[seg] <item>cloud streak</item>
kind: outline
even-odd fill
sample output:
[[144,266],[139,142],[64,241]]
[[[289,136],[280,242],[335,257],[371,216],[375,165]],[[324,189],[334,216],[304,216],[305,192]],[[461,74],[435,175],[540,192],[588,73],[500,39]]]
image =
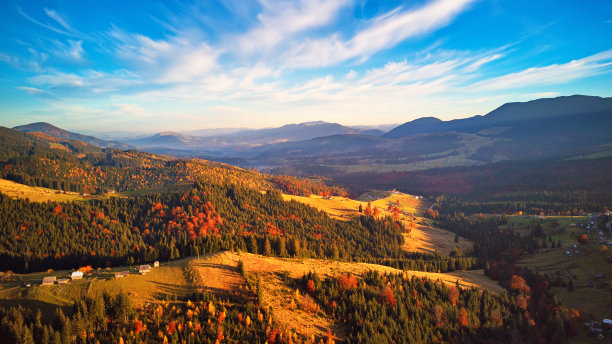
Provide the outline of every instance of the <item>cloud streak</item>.
[[429,33],[451,22],[453,18],[466,9],[475,0],[434,0],[420,8],[411,10],[403,10],[398,9],[376,18],[364,29],[360,31],[348,40],[344,40],[337,34],[319,39],[311,39],[295,46],[285,55],[289,65],[293,67],[319,67],[333,65],[351,59],[365,60],[373,54],[382,50],[388,49],[409,38],[415,37]]

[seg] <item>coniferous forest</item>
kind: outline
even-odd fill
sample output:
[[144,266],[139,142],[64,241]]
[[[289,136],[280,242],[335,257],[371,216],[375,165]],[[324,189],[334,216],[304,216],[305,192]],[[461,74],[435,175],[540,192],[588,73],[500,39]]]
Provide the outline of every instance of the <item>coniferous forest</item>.
[[[507,216],[520,210],[549,214],[579,214],[587,210],[602,208],[598,200],[584,202],[585,194],[577,191],[558,199],[553,192],[525,198],[518,191],[501,202],[462,194],[436,192],[429,194],[432,204],[426,214],[436,226],[474,242],[470,249],[453,248],[451,254],[406,252],[403,248],[409,231],[398,216],[376,216],[371,209],[344,221],[300,202],[283,200],[282,194],[349,197],[362,191],[355,181],[375,189],[377,180],[347,180],[346,184],[330,186],[330,179],[276,176],[203,160],[184,160],[137,151],[95,147],[81,142],[25,134],[2,128],[1,177],[27,185],[80,194],[85,200],[66,202],[37,202],[0,194],[0,270],[20,274],[58,270],[73,270],[86,266],[95,269],[171,261],[225,251],[242,252],[282,259],[320,259],[350,263],[370,263],[395,268],[405,273],[380,273],[373,270],[360,275],[321,276],[311,272],[298,279],[285,279],[283,284],[305,297],[299,307],[306,313],[330,318],[344,330],[343,340],[332,333],[317,337],[285,330],[273,319],[274,309],[264,306],[260,295],[266,286],[250,284],[245,298],[220,296],[203,291],[136,306],[125,292],[88,295],[75,300],[72,307],[57,307],[53,313],[26,305],[0,307],[0,342],[39,343],[140,343],[144,342],[195,343],[249,342],[256,343],[298,343],[343,341],[347,343],[427,343],[446,342],[469,343],[563,343],[580,329],[580,313],[561,304],[552,291],[554,281],[516,264],[523,255],[538,252],[544,243],[541,227],[533,227],[529,236],[507,227]],[[505,288],[506,292],[498,293],[409,276],[407,270],[439,273],[483,269],[485,274]],[[497,213],[497,216],[467,216],[479,212]]]

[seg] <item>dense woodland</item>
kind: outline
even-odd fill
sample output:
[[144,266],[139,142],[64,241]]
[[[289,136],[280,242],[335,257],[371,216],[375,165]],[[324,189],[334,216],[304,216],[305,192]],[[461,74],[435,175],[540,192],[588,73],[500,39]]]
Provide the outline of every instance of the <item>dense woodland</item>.
[[237,303],[226,300],[220,300],[207,293],[197,293],[184,300],[164,301],[149,304],[141,309],[135,309],[131,304],[128,294],[120,293],[115,296],[105,294],[75,302],[68,315],[58,308],[54,316],[49,319],[43,318],[42,313],[22,308],[0,309],[0,343],[46,344],[97,343],[215,343],[223,342],[278,343],[286,335],[273,328],[269,312],[252,302]]
[[[500,295],[445,286],[435,282],[394,275],[367,274],[361,279],[348,275],[323,280],[311,273],[296,285],[313,298],[322,310],[347,327],[348,343],[453,342],[562,343],[577,330],[578,314],[561,306],[550,292],[551,280],[515,266],[520,256],[549,244],[536,225],[526,236],[509,229],[499,229],[507,220],[502,216],[465,216],[474,213],[516,213],[579,214],[603,209],[609,197],[610,176],[604,172],[612,160],[573,162],[570,169],[563,163],[528,163],[518,171],[516,163],[504,163],[478,168],[441,169],[426,172],[378,174],[357,174],[335,179],[347,188],[326,186],[325,180],[266,175],[258,172],[199,160],[180,160],[134,151],[102,149],[79,142],[21,133],[0,127],[0,177],[26,184],[85,193],[140,190],[135,197],[120,196],[74,203],[37,203],[0,195],[0,269],[23,273],[51,269],[72,269],[88,265],[98,267],[133,264],[186,257],[225,250],[244,251],[268,256],[318,258],[375,263],[402,269],[441,272],[479,268],[510,291]],[[42,321],[40,312],[21,309],[0,309],[0,341],[31,343],[159,342],[184,343],[227,341],[263,343],[290,342],[295,338],[274,329],[267,311],[250,302],[237,303],[217,300],[212,295],[198,294],[187,300],[157,303],[138,310],[132,308],[125,294],[78,301],[69,313],[58,312],[51,323]],[[361,192],[363,187],[404,191],[438,196],[428,215],[441,227],[475,242],[473,249],[464,252],[454,249],[450,257],[403,252],[404,228],[398,220],[365,215],[343,222],[300,202],[284,202],[279,190],[298,195],[343,195]],[[159,188],[179,184],[185,185],[184,190],[160,192]]]
[[238,185],[198,182],[187,192],[173,192],[130,198],[115,197],[83,203],[33,203],[26,200],[18,200],[0,195],[0,218],[5,230],[0,233],[0,269],[18,272],[41,271],[48,269],[70,269],[85,265],[98,267],[164,260],[226,250],[239,250],[271,256],[325,258],[376,263],[407,269],[443,272],[482,266],[477,259],[470,257],[445,257],[437,255],[413,254],[401,250],[404,229],[400,222],[389,218],[376,219],[371,216],[364,216],[346,222],[332,219],[325,213],[298,202],[284,202],[279,192],[271,190],[265,193]]
[[510,214],[520,211],[531,214],[542,212],[549,214],[582,214],[586,212],[600,212],[612,204],[612,162],[612,158],[551,161],[509,161],[473,167],[442,168],[411,172],[367,173],[342,174],[333,177],[334,182],[345,186],[354,193],[359,194],[370,189],[388,190],[393,189],[413,194],[434,195],[445,195],[445,205],[440,207],[451,212],[462,211],[466,213],[503,213]]
[[382,275],[372,271],[360,279],[348,274],[322,280],[312,273],[303,277],[301,283],[303,290],[313,296],[323,310],[345,325],[347,329],[347,343],[431,343],[442,342],[465,343],[521,343],[526,342],[565,343],[567,337],[577,330],[580,323],[577,312],[566,309],[557,303],[551,305],[547,317],[540,318],[529,298],[537,296],[525,289],[514,289],[500,295],[475,289],[462,289],[455,286],[446,286],[440,282],[401,275]]

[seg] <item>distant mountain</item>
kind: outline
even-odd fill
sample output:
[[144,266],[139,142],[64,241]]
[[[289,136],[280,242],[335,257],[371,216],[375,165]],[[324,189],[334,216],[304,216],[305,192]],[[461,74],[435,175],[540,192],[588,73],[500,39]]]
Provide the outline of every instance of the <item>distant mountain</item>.
[[172,132],[161,133],[149,137],[125,141],[136,146],[146,148],[168,148],[186,150],[209,150],[223,152],[242,151],[250,148],[285,142],[290,142],[310,140],[319,137],[325,137],[334,135],[357,134],[364,134],[380,136],[383,132],[373,129],[365,130],[348,127],[335,123],[317,121],[297,124],[289,124],[282,127],[250,130],[243,130],[229,134],[203,137]]
[[182,134],[191,136],[204,137],[224,135],[232,134],[237,132],[249,130],[245,128],[211,128],[209,129],[202,129],[183,131],[179,132]]
[[136,146],[149,147],[160,147],[171,148],[190,147],[192,137],[182,134],[168,131],[156,134],[152,136],[143,138],[130,140],[126,140],[127,142]]
[[68,140],[76,140],[100,147],[106,147],[127,148],[126,145],[116,141],[107,141],[91,136],[71,132],[54,126],[45,122],[37,122],[19,126],[12,128],[12,129],[26,133],[41,133],[56,138]]
[[604,98],[592,96],[574,95],[574,96],[540,99],[524,102],[505,104],[483,116],[476,116],[468,118],[448,121],[442,121],[436,118],[428,117],[405,123],[384,134],[383,137],[390,138],[398,138],[416,134],[431,133],[449,131],[456,131],[474,133],[497,126],[505,126],[523,122],[539,121],[571,116],[612,115],[612,98]]

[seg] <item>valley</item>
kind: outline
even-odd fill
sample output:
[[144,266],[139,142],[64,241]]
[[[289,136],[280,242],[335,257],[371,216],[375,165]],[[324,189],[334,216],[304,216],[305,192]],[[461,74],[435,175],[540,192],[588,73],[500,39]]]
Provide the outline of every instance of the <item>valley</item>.
[[[608,317],[610,262],[606,241],[609,236],[610,167],[605,134],[597,134],[584,146],[554,151],[544,146],[536,159],[516,144],[533,138],[530,126],[557,115],[556,133],[560,135],[573,120],[558,109],[538,119],[517,118],[503,106],[487,115],[458,122],[426,120],[400,126],[386,133],[315,122],[263,130],[231,133],[225,144],[242,167],[222,162],[223,155],[193,153],[200,147],[185,135],[177,142],[169,132],[160,136],[174,145],[156,146],[157,139],[138,139],[125,146],[38,123],[13,129],[0,128],[0,222],[0,317],[7,320],[0,328],[0,340],[33,336],[86,343],[100,337],[105,342],[278,342],[282,343],[359,342],[365,338],[375,342],[444,342],[457,338],[466,343],[488,340],[527,342],[536,337],[547,343],[589,343],[596,340],[592,330],[580,324]],[[569,105],[592,98],[570,97],[543,102]],[[541,100],[508,107],[519,109],[540,108]],[[573,246],[587,230],[590,242]],[[48,326],[39,321],[41,315],[54,320]],[[247,136],[253,145],[247,147],[240,142]],[[135,142],[150,144],[145,152]],[[606,110],[607,98],[596,101]],[[601,119],[597,111],[584,116]],[[252,166],[266,164],[263,172]]]

